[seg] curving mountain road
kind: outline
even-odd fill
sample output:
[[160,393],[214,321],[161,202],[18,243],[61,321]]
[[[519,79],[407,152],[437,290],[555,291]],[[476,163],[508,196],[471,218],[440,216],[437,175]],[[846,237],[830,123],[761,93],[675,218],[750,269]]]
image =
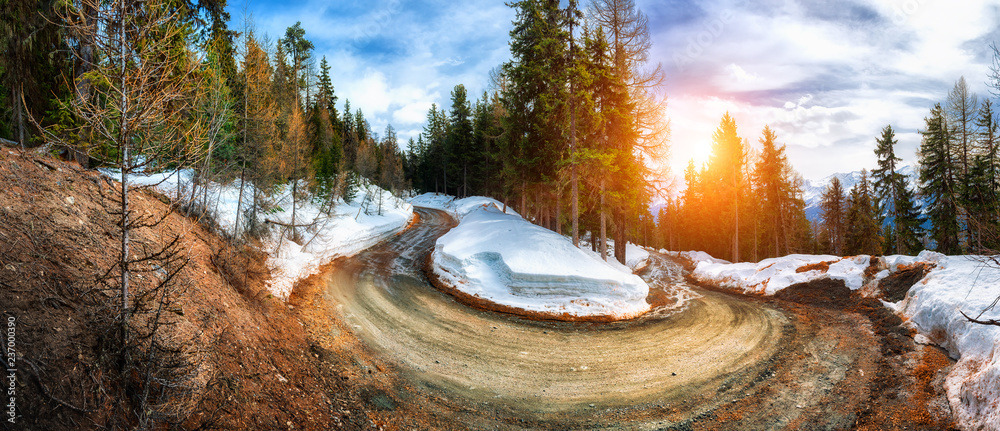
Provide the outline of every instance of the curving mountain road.
[[[635,321],[600,324],[533,321],[513,316],[477,310],[457,301],[428,284],[422,270],[434,241],[455,223],[442,211],[416,208],[420,220],[397,237],[340,264],[324,278],[326,296],[358,338],[394,369],[406,384],[394,397],[404,404],[413,392],[440,404],[440,410],[453,412],[453,420],[471,428],[516,427],[560,428],[597,427],[656,429],[681,425],[689,428],[709,412],[717,423],[709,428],[727,428],[719,418],[720,406],[739,410],[740,423],[756,429],[781,428],[816,415],[825,419],[808,421],[818,429],[842,427],[851,417],[804,410],[804,406],[825,404],[835,395],[846,399],[864,390],[866,379],[848,372],[851,367],[871,366],[873,357],[862,354],[874,347],[864,344],[866,335],[847,332],[811,337],[825,329],[760,302],[687,286],[676,263],[656,253],[645,276],[651,287],[651,298],[657,298],[654,311]],[[738,407],[752,397],[767,397],[752,406]],[[847,378],[857,380],[841,389],[833,387]],[[763,403],[771,410],[755,411]]]

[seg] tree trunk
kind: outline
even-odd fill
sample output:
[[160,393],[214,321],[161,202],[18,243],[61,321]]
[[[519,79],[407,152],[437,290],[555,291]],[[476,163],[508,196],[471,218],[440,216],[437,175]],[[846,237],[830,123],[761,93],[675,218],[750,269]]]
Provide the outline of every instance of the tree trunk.
[[607,235],[606,224],[605,195],[605,185],[603,179],[600,186],[600,234],[598,238],[599,244],[599,251],[603,260],[607,261],[607,248],[606,239]]
[[626,216],[624,210],[619,210],[615,222],[615,257],[621,264],[626,264],[626,250],[628,241],[626,235]]
[[520,205],[520,212],[523,217],[530,217],[527,211],[527,198],[526,181],[522,180],[521,188]]
[[233,233],[234,237],[239,235],[240,231],[239,227],[241,215],[241,210],[244,192],[245,183],[246,161],[243,159],[240,178],[240,188],[238,198],[234,227],[234,231]]
[[293,241],[298,241],[298,236],[296,226],[296,203],[297,185],[298,181],[293,178],[292,183],[292,214],[291,218],[292,232],[292,237],[291,237]]
[[561,226],[562,206],[562,191],[560,186],[556,197],[556,201],[555,224],[555,230],[557,234],[562,234]]
[[735,226],[733,249],[734,263],[740,262],[740,243],[739,232],[740,228],[739,213],[739,204],[738,195],[739,193],[737,189],[734,193]]
[[[122,342],[127,343],[127,332],[129,316],[129,283],[130,279],[129,260],[129,248],[130,244],[129,233],[129,215],[128,174],[131,167],[130,157],[128,101],[126,88],[121,88],[120,111],[121,119],[118,146],[123,151],[120,164],[121,172],[121,251],[120,255],[121,281]],[[120,49],[121,77],[125,77],[126,63],[124,24],[119,29],[118,40]],[[124,20],[125,12],[125,5],[123,1],[119,6],[119,15]]]
[[26,141],[25,134],[25,124],[24,105],[21,93],[18,89],[18,85],[14,83],[12,90],[14,99],[13,102],[16,106],[15,114],[16,118],[15,120],[17,129],[17,140],[22,150],[25,148]]
[[121,202],[120,206],[121,210],[121,250],[119,258],[119,265],[121,269],[121,300],[122,326],[123,336],[126,327],[129,314],[128,310],[129,304],[129,261],[130,255],[129,222],[128,167],[129,149],[127,145],[123,147],[124,152],[120,166],[121,170]]

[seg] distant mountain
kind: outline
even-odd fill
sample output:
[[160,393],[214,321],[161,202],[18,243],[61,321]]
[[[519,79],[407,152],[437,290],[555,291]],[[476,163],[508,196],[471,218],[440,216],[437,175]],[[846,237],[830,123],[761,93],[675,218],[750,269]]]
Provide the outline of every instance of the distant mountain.
[[[820,202],[822,198],[823,191],[828,187],[833,178],[838,178],[845,190],[845,194],[849,193],[861,178],[861,170],[847,173],[836,173],[826,177],[821,180],[814,182],[810,180],[805,180],[803,187],[803,195],[806,205],[805,211],[808,220],[813,221],[819,221],[820,217]],[[907,165],[900,168],[898,172],[906,176],[909,180],[911,188],[915,189],[917,184],[918,176],[913,166]]]

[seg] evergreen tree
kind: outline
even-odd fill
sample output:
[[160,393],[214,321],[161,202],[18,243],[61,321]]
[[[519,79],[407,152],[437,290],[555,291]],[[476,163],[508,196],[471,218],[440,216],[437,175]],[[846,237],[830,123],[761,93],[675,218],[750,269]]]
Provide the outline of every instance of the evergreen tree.
[[774,257],[802,250],[811,239],[811,229],[804,211],[805,203],[802,197],[801,178],[788,161],[784,145],[778,146],[776,142],[777,138],[773,130],[765,126],[760,141],[762,148],[750,176],[758,200],[747,202],[755,209],[754,226],[761,228],[751,236],[754,241],[760,239],[764,246],[754,248],[755,261],[758,254],[757,249],[760,248],[764,257]]
[[457,196],[462,197],[469,196],[469,169],[476,158],[474,153],[475,149],[473,145],[473,132],[472,111],[464,85],[460,84],[455,86],[451,94],[452,105],[450,115],[449,127],[445,144],[450,163],[446,166],[446,170],[450,172],[453,183],[456,184]]
[[895,155],[894,147],[897,143],[891,124],[882,129],[882,136],[877,139],[875,151],[878,161],[878,168],[872,171],[874,191],[879,207],[878,216],[886,221],[885,238],[886,244],[885,253],[898,254],[915,254],[923,248],[920,242],[922,220],[914,200],[914,194],[909,186],[907,178],[897,171],[897,163],[902,160]]
[[949,123],[952,127],[949,133],[954,153],[952,155],[958,165],[959,182],[967,176],[971,163],[975,136],[976,116],[978,108],[978,98],[976,94],[969,91],[964,75],[956,82],[954,87],[948,94],[947,112]]
[[[73,66],[65,40],[69,30],[62,28],[62,24],[51,1],[45,0],[9,0],[0,2],[0,87],[0,110],[4,115],[0,115],[0,137],[9,138],[23,146],[32,144],[31,139],[37,129],[31,125],[31,120],[42,122],[45,116],[45,126],[61,123],[66,126],[72,126],[68,110],[62,110],[63,119],[46,113],[54,112],[71,97],[71,89],[63,84],[62,74],[69,71]],[[73,142],[74,145],[84,146],[82,142]],[[71,35],[79,38],[79,33]]]
[[979,112],[979,116],[976,123],[978,130],[977,142],[978,146],[977,153],[973,158],[973,164],[967,182],[967,202],[969,213],[970,246],[974,247],[976,253],[993,254],[1000,246],[1000,188],[998,184],[998,161],[997,124],[990,99],[985,99]]
[[710,242],[717,248],[715,253],[733,261],[740,261],[740,211],[742,198],[745,193],[744,177],[746,150],[742,139],[738,136],[736,122],[727,111],[713,137],[712,154],[707,168],[703,174],[706,189],[713,192],[707,204],[719,215],[715,240]]
[[286,29],[285,37],[279,40],[279,45],[284,48],[285,52],[292,56],[292,60],[289,83],[293,92],[293,99],[296,106],[299,106],[300,92],[306,85],[306,79],[301,75],[305,68],[306,61],[311,58],[311,52],[314,47],[312,42],[304,38],[306,32],[301,26],[301,22],[297,22],[295,25]]
[[846,220],[848,203],[840,180],[834,177],[823,193],[820,204],[821,212],[821,224],[820,241],[828,244],[825,251],[838,255],[845,255]]
[[882,230],[878,218],[878,206],[873,194],[867,171],[862,169],[861,178],[851,191],[846,220],[845,250],[847,254],[853,255],[857,254],[878,255],[882,254],[883,239],[880,234]]
[[922,133],[922,140],[918,153],[920,164],[920,192],[927,204],[927,213],[932,225],[931,238],[936,245],[936,250],[945,254],[961,254],[958,236],[959,229],[958,216],[958,205],[955,199],[955,189],[952,160],[949,143],[951,139],[944,111],[938,103],[931,111],[930,117],[925,118],[926,128]]
[[330,76],[330,67],[324,55],[320,63],[320,74],[318,77],[318,87],[317,103],[324,108],[328,114],[331,125],[336,129],[337,123],[339,116],[336,109],[336,103],[338,98],[335,94],[334,88]]
[[788,180],[785,176],[786,172],[787,159],[784,153],[784,146],[777,146],[775,133],[766,125],[759,141],[762,146],[761,152],[752,174],[752,180],[757,191],[756,195],[761,209],[759,218],[763,229],[760,236],[763,240],[763,255],[767,257],[773,257],[788,253],[788,225],[786,221],[788,217],[788,203],[795,197],[790,195],[792,191]]
[[[520,212],[530,218],[528,203],[529,184],[536,192],[536,198],[541,196],[541,189],[555,171],[556,163],[561,159],[562,135],[564,128],[562,124],[566,88],[564,84],[566,35],[562,25],[565,18],[557,0],[522,0],[511,4],[517,11],[514,26],[510,33],[511,39],[510,45],[512,60],[504,65],[503,72],[509,83],[503,98],[507,115],[504,125],[507,132],[504,169],[508,190],[521,196]],[[531,212],[539,213],[541,203],[539,198]]]

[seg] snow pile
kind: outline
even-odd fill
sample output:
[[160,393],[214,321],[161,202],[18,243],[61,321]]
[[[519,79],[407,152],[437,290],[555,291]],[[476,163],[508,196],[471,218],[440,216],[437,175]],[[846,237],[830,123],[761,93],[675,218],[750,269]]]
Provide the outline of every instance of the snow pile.
[[[882,279],[898,269],[919,263],[934,264],[925,277],[910,288],[905,298],[897,303],[883,302],[886,306],[901,314],[918,333],[914,339],[936,343],[946,349],[957,362],[946,377],[946,386],[949,402],[960,428],[1000,430],[1000,327],[969,323],[961,312],[983,320],[1000,320],[1000,310],[991,307],[1000,294],[1000,265],[977,256],[945,256],[935,252],[923,251],[917,256],[886,256],[878,259],[878,272],[872,277],[865,277],[864,273],[870,262],[869,256],[849,257],[794,255],[751,263],[726,264],[702,256],[693,275],[697,279],[746,292],[770,295],[793,284],[827,277],[844,280],[846,285],[854,290]],[[981,310],[990,310],[979,317]]]
[[[549,315],[594,316],[618,318],[632,318],[647,312],[650,307],[645,301],[649,288],[638,276],[625,272],[574,246],[565,237],[526,221],[517,215],[504,213],[496,205],[486,204],[465,212],[459,225],[438,239],[432,256],[434,273],[440,281],[468,295],[503,306]],[[463,212],[461,200],[451,207]]]
[[[290,229],[275,224],[269,237],[263,239],[264,249],[269,255],[267,263],[272,275],[268,288],[273,295],[286,301],[295,282],[318,272],[320,267],[342,256],[351,256],[405,229],[413,214],[411,205],[394,197],[391,193],[363,181],[350,205],[339,199],[328,214],[321,210],[322,204],[301,196],[296,203],[296,221],[297,229],[300,236],[298,242],[292,241]],[[199,197],[207,190],[207,209],[221,229],[230,233],[235,232],[240,195],[240,182],[236,180],[228,184],[209,183],[206,188],[196,190]],[[130,184],[151,187],[173,199],[178,194],[189,196],[192,184],[193,170],[178,171],[130,176]],[[267,214],[259,214],[260,222],[267,221],[291,225],[292,204],[291,185],[287,184],[270,197],[275,210]],[[243,189],[242,217],[244,217],[254,192],[251,184]],[[101,170],[104,174],[114,179],[121,177],[113,170]],[[378,200],[382,198],[382,214],[378,215]],[[367,201],[367,213],[361,206]]]
[[[692,262],[696,265],[701,262],[705,262],[723,264],[730,264],[731,262],[716,258],[703,251],[687,251],[683,252],[677,252],[677,256],[681,258],[686,259]],[[659,252],[662,254],[667,254],[672,253],[662,248]]]
[[866,255],[844,258],[827,255],[791,255],[778,258],[765,259],[757,263],[745,262],[733,264],[724,261],[700,259],[692,275],[699,281],[715,283],[728,288],[741,290],[747,293],[771,295],[791,285],[826,278],[843,280],[851,290],[856,290],[864,286],[864,273],[869,265],[870,257]]
[[[977,258],[965,256],[945,256],[935,253],[925,256],[922,252],[920,257],[936,258],[937,267],[911,288],[907,297],[898,305],[920,334],[946,349],[957,362],[945,379],[948,398],[958,423],[964,429],[1000,429],[1000,327],[979,325],[968,322],[959,311],[976,318],[979,312],[989,307],[1000,294],[1000,270],[995,264],[985,265]],[[1000,310],[995,309],[984,314],[980,319],[1000,319]]]
[[648,265],[649,257],[649,252],[645,249],[630,242],[626,244],[626,265],[633,271],[638,271]]

